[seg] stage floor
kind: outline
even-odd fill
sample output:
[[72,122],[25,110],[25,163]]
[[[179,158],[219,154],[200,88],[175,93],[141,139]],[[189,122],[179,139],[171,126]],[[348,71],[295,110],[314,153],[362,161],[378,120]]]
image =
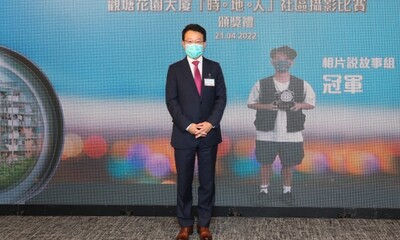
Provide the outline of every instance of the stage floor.
[[[178,231],[178,225],[176,219],[172,217],[134,217],[130,216],[108,217],[75,216],[57,217],[27,216],[0,216],[0,239],[16,240],[25,239],[38,239],[45,240],[49,239],[68,240],[97,240],[102,239],[159,240],[174,239]],[[215,240],[241,240],[245,239],[258,240],[278,239],[305,240],[317,240],[324,239],[328,240],[377,239],[383,240],[390,239],[400,239],[400,220],[352,219],[319,219],[297,218],[255,218],[233,217],[218,217],[212,219],[211,228]],[[198,239],[198,234],[194,233],[190,239]]]

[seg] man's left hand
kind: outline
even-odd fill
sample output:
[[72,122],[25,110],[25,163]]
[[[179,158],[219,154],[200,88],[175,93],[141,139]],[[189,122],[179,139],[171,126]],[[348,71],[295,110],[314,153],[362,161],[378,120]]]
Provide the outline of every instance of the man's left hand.
[[201,122],[203,123],[198,123],[197,126],[197,131],[195,133],[195,137],[197,138],[202,137],[206,137],[209,131],[211,131],[212,127],[212,124],[208,122]]

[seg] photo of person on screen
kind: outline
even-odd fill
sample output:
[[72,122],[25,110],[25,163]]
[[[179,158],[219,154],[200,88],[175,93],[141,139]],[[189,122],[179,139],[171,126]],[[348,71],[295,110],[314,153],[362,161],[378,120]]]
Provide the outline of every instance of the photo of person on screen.
[[293,168],[301,163],[304,156],[304,151],[302,130],[304,129],[305,117],[303,111],[315,108],[316,95],[309,83],[294,76],[289,72],[290,68],[293,64],[297,54],[295,50],[287,46],[282,46],[277,48],[272,49],[270,53],[271,63],[275,69],[274,75],[267,77],[256,82],[249,95],[248,102],[248,107],[256,110],[256,118],[254,123],[256,128],[256,158],[261,166],[260,172],[261,180],[259,194],[266,197],[270,194],[268,189],[273,172],[272,165],[278,155],[282,165],[281,171],[283,188],[282,195],[282,200],[289,205],[294,203],[294,198],[292,194],[292,188]]
[[209,227],[215,199],[215,170],[218,146],[222,141],[220,124],[227,101],[224,77],[219,63],[203,57],[204,49],[206,45],[206,30],[198,24],[189,24],[182,30],[182,45],[186,55],[183,59],[169,66],[166,84],[166,102],[168,110],[172,118],[173,125],[171,141],[174,151],[177,174],[177,217],[181,228],[175,239],[184,240],[188,239],[193,232],[194,218],[192,214],[192,185],[194,174],[196,155],[197,157],[199,186],[198,191],[198,212],[197,231],[201,240],[212,240],[212,235]]

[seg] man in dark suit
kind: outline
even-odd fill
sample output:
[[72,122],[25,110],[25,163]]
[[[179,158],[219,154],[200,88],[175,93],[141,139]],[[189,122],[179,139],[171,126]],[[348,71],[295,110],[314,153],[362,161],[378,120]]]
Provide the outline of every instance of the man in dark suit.
[[183,240],[189,239],[189,235],[193,233],[194,218],[191,211],[192,205],[192,186],[195,161],[197,155],[199,184],[198,193],[198,217],[197,230],[201,240],[212,240],[212,235],[209,228],[215,197],[215,167],[218,144],[222,141],[220,124],[226,104],[226,88],[223,74],[219,63],[206,59],[203,54],[206,43],[206,30],[198,24],[189,24],[182,30],[182,45],[187,56],[182,60],[169,66],[166,84],[166,102],[168,110],[172,118],[173,125],[171,143],[174,148],[175,161],[177,172],[177,216],[181,229],[176,239]]

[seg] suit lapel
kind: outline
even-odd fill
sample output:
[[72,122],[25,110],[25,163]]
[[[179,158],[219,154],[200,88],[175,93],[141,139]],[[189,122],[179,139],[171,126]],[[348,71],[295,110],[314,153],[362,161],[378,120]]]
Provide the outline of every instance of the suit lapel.
[[181,68],[185,79],[192,79],[194,84],[194,79],[191,71],[190,66],[186,58],[184,58],[181,62],[182,66]]
[[207,59],[203,57],[203,67],[202,71],[203,69],[202,73],[204,74],[202,76],[203,82],[205,78],[207,78],[211,77],[210,74],[211,76],[210,69],[210,65],[208,59]]

